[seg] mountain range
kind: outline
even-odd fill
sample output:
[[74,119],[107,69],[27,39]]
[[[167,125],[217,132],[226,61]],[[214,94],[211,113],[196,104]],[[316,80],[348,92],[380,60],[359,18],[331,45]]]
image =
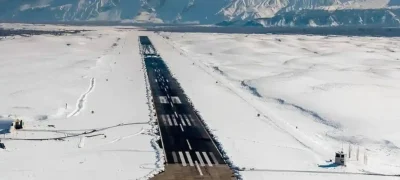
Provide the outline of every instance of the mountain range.
[[303,25],[308,26],[329,25],[368,24],[385,24],[396,25],[400,24],[397,17],[400,4],[400,0],[0,0],[0,21],[107,21],[166,23],[230,24],[269,26],[292,26]]

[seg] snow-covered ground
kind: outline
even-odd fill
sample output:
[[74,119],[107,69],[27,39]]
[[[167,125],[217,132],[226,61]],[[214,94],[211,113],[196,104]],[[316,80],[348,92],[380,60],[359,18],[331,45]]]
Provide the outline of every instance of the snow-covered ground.
[[[88,132],[86,139],[81,136],[67,138],[63,141],[37,141],[3,140],[7,149],[0,151],[0,179],[42,179],[135,179],[144,177],[156,171],[157,155],[152,143],[151,129],[144,77],[141,59],[138,48],[138,32],[131,30],[122,30],[112,27],[72,27],[8,25],[1,27],[10,27],[40,29],[90,29],[94,30],[79,34],[59,36],[47,35],[41,35],[29,37],[6,37],[0,41],[0,100],[0,114],[3,118],[22,118],[25,122],[24,131],[0,136],[7,138],[52,138],[70,136],[81,133]],[[91,130],[107,127],[111,128],[93,132]]]
[[[8,37],[0,40],[0,100],[0,114],[3,119],[22,118],[26,122],[24,131],[6,135],[1,138],[47,138],[68,137],[63,141],[46,140],[40,141],[3,140],[8,150],[0,150],[0,179],[133,179],[144,178],[162,168],[152,134],[147,101],[145,80],[138,48],[138,35],[148,35],[214,134],[222,144],[230,159],[237,166],[241,168],[269,171],[244,171],[240,174],[246,179],[383,179],[385,177],[352,175],[324,174],[300,172],[284,172],[280,170],[299,171],[367,172],[390,174],[400,174],[400,141],[398,128],[400,113],[395,108],[399,106],[400,74],[400,38],[343,37],[215,34],[168,33],[157,34],[113,27],[31,26],[1,23],[0,27],[42,29],[86,29],[93,30],[78,34],[61,36],[43,35],[28,37]],[[350,143],[354,149],[346,167],[318,167],[330,165],[326,161],[333,158],[334,152],[343,149],[347,152]],[[359,160],[355,159],[357,147],[361,147]],[[369,162],[363,162],[365,153]]]
[[[388,174],[400,174],[400,134],[398,130],[400,113],[397,108],[400,104],[400,55],[400,38],[344,37],[270,35],[162,33],[151,37],[162,56],[166,60],[192,101],[221,143],[235,165],[249,169],[325,171],[346,172],[368,172]],[[360,176],[326,175],[259,172],[242,172],[245,179],[271,178],[278,174],[287,180],[295,177],[335,178],[352,179],[356,177],[363,179],[368,177]],[[342,149],[347,153],[350,143],[353,151],[346,167],[322,167],[329,165],[328,159],[334,159],[334,153]],[[360,150],[358,162],[356,156],[358,146]],[[366,153],[367,163],[363,162]],[[259,112],[262,117],[256,117]]]

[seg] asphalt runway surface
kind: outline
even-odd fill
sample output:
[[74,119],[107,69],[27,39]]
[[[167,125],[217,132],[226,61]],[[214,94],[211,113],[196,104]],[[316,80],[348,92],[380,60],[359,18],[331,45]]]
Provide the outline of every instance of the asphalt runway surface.
[[162,146],[165,152],[167,164],[180,164],[184,166],[212,167],[218,165],[224,165],[226,164],[212,139],[206,130],[202,122],[196,113],[193,107],[188,101],[186,96],[183,90],[178,83],[176,79],[173,78],[169,69],[163,60],[158,54],[156,50],[147,36],[140,36],[139,40],[147,71],[147,74],[151,89],[155,108],[162,139]]

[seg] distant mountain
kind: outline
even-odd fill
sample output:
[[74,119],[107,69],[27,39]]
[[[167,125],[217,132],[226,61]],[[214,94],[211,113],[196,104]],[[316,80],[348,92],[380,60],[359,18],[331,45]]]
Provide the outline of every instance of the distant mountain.
[[243,22],[239,23],[232,23],[229,25],[254,26],[312,26],[325,26],[358,25],[393,26],[400,26],[400,9],[343,9],[341,10],[330,11],[322,10],[307,10],[284,12],[276,14],[274,17],[268,18],[261,18]]
[[223,22],[227,24],[250,24],[266,26],[271,25],[343,25],[347,24],[358,23],[361,16],[362,22],[358,24],[377,23],[389,23],[396,24],[397,18],[397,8],[400,7],[400,0],[0,0],[0,21],[90,21],[95,20],[114,21],[137,22],[172,23],[190,23],[213,24]]

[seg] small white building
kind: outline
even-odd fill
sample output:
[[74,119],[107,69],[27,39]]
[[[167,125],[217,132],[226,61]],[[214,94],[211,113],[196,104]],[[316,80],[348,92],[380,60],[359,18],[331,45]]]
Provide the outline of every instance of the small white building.
[[342,152],[344,151],[339,151],[341,152],[336,152],[335,155],[335,164],[343,166],[345,166],[345,157],[346,157],[344,153]]

